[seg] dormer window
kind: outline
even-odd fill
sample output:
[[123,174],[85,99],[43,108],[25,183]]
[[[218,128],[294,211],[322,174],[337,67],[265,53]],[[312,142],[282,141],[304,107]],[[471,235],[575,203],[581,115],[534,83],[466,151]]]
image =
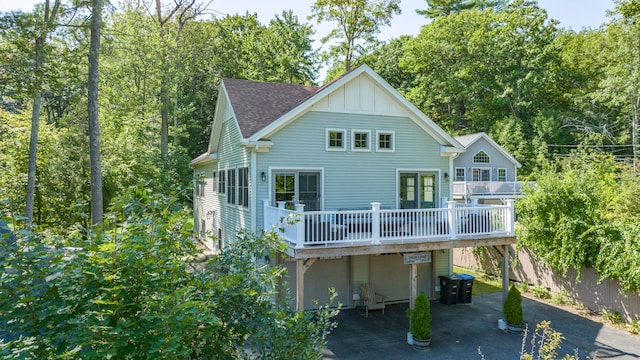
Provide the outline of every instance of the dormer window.
[[483,151],[480,151],[474,155],[473,159],[473,163],[480,164],[486,164],[490,163],[490,158],[488,154]]

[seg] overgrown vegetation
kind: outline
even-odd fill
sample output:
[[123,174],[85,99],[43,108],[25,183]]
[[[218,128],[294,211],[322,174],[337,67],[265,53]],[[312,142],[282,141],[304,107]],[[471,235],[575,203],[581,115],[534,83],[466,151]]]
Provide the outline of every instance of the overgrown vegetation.
[[274,232],[267,232],[259,236],[246,233],[223,253],[201,263],[190,263],[195,250],[188,219],[190,215],[183,197],[166,197],[137,186],[113,201],[112,211],[102,226],[91,230],[78,225],[66,236],[52,236],[42,232],[17,231],[17,244],[1,241],[0,262],[3,271],[0,284],[0,357],[5,358],[36,359],[50,358],[119,359],[253,358],[272,359],[319,359],[328,332],[336,325],[330,319],[337,311],[322,307],[313,314],[291,310],[288,293],[278,293],[285,269],[256,261],[283,248]]
[[593,267],[602,278],[619,279],[622,289],[630,291],[639,291],[640,284],[640,183],[632,170],[615,162],[611,157],[582,155],[571,158],[553,166],[549,165],[535,174],[536,185],[527,189],[526,196],[516,203],[519,223],[519,246],[526,246],[562,275],[566,275],[568,268],[575,268],[579,273],[582,266]]

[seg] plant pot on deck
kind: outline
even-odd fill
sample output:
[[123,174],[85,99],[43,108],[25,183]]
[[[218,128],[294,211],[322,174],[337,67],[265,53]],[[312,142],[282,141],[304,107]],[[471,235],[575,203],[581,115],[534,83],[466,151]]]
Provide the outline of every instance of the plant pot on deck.
[[506,300],[503,305],[503,310],[507,326],[507,332],[514,334],[520,334],[524,328],[523,312],[522,307],[522,298],[520,293],[518,289],[513,285],[512,285],[508,292]]
[[507,331],[511,334],[520,334],[523,332],[525,325],[523,324],[518,324],[520,325],[515,324],[511,324],[507,322],[506,327],[507,327]]
[[425,350],[430,347],[431,342],[431,338],[430,337],[426,339],[420,339],[413,337],[413,347],[418,350]]

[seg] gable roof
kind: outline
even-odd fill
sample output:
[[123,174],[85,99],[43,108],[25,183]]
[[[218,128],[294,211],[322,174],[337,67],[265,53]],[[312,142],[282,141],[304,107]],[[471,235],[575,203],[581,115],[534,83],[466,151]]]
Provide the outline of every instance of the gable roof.
[[497,150],[518,167],[522,166],[516,159],[499,145],[491,138],[484,132],[460,136],[455,137],[456,140],[466,148],[468,148],[475,143],[481,139],[483,139]]
[[[408,113],[410,118],[435,139],[441,146],[441,153],[459,153],[465,151],[464,147],[407,100],[369,67],[362,65],[322,86],[308,86],[288,84],[259,82],[226,78],[222,80],[215,113],[207,154],[212,154],[217,147],[224,115],[226,109],[232,114],[242,137],[242,142],[246,144],[265,144],[271,135],[299,117],[325,97],[361,75],[366,75],[390,97],[396,101]],[[204,154],[191,162],[192,167],[198,164],[206,158]]]
[[319,91],[322,87],[289,84],[257,82],[253,81],[232,79],[223,79],[222,84],[230,102],[241,132],[244,138],[250,137],[288,112],[309,97]]

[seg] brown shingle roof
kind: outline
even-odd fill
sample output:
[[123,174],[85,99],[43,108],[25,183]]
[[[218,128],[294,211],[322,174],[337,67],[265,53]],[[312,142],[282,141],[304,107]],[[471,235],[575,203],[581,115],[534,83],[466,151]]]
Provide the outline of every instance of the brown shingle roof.
[[232,106],[243,137],[248,138],[267,126],[319,91],[322,87],[260,82],[232,79],[223,79],[223,83]]

